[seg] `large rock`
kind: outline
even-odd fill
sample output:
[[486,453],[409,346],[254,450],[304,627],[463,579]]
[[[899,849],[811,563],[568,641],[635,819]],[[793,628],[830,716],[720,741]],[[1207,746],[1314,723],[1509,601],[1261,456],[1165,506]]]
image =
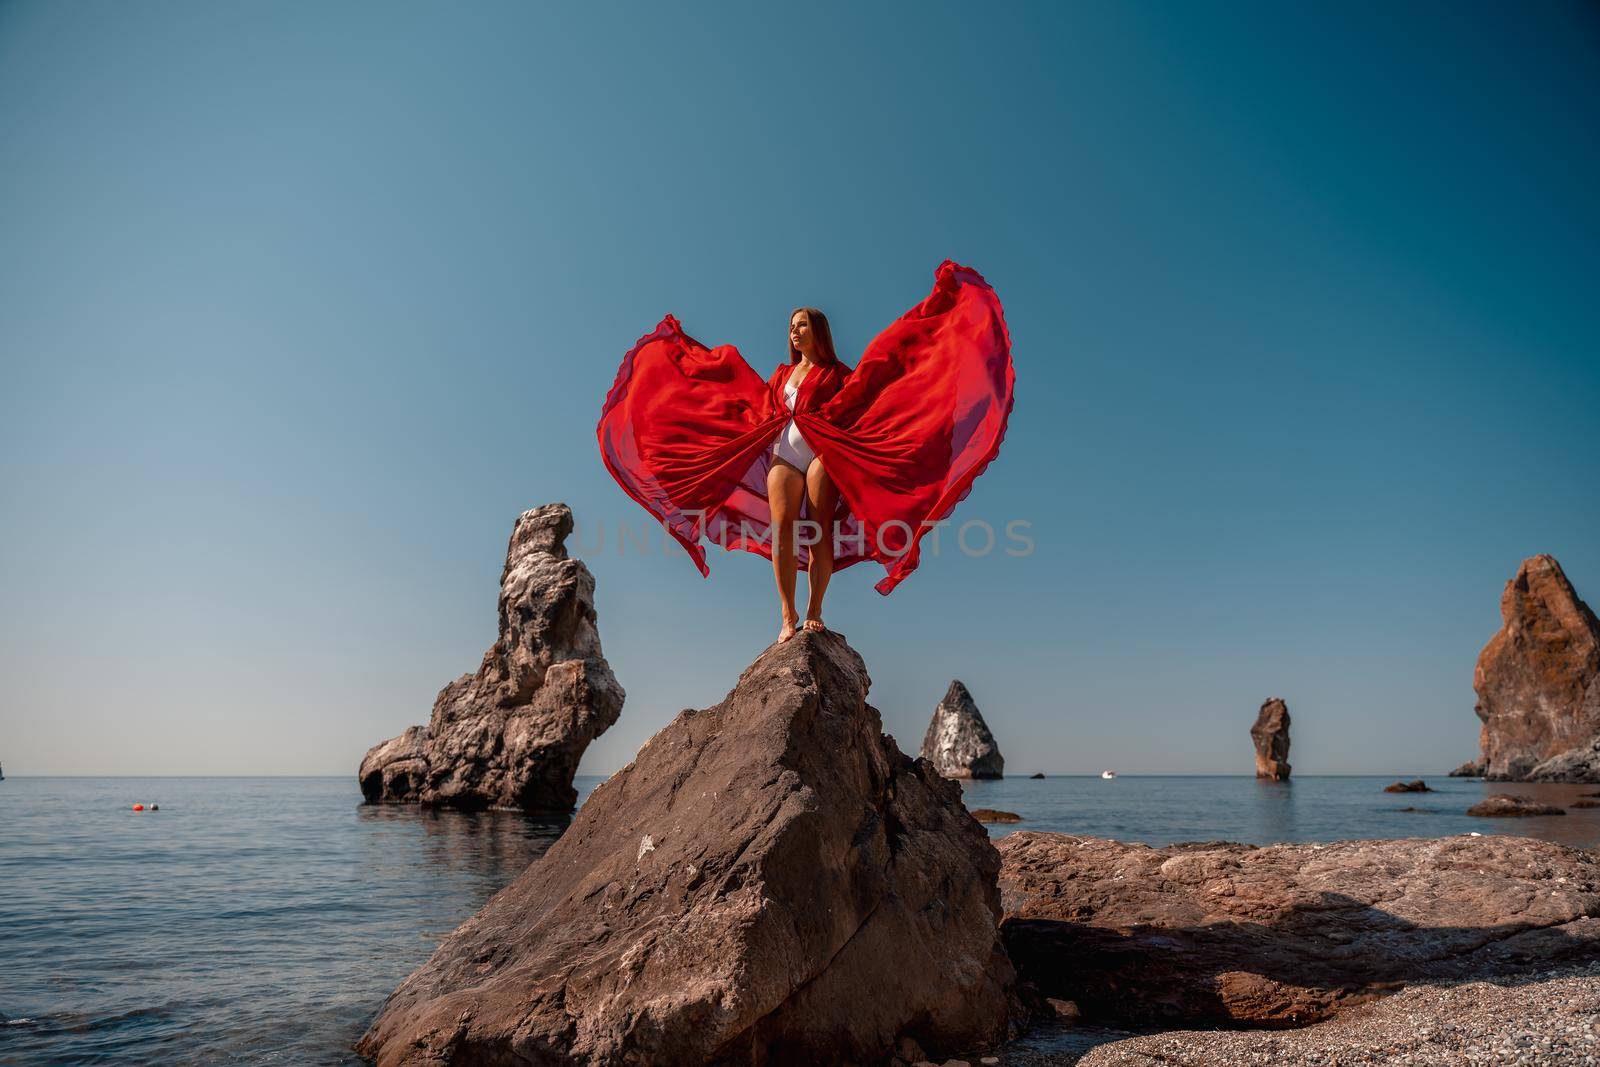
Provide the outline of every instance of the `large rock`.
[[1578,596],[1554,557],[1539,554],[1524,561],[1505,588],[1501,601],[1502,627],[1482,650],[1475,669],[1476,712],[1482,722],[1480,737],[1486,777],[1497,780],[1553,779],[1597,780],[1592,746],[1600,735],[1600,621]]
[[550,504],[522,513],[512,531],[498,599],[499,635],[475,674],[464,675],[440,691],[428,726],[411,726],[401,735],[370,749],[357,774],[367,803],[407,803],[467,809],[515,808],[533,812],[570,813],[577,799],[572,781],[588,743],[616,722],[625,696],[601,652],[593,603],[594,579],[583,563],[568,556],[563,542],[573,529],[573,516],[565,504]]
[[865,698],[869,681],[863,662],[838,634],[805,632],[764,652],[719,705],[684,712],[643,747],[634,761],[593,792],[558,843],[455,933],[395,992],[357,1048],[384,1067],[454,1064],[878,1064],[906,1037],[936,1058],[981,1049],[1005,1038],[1013,1008],[1013,971],[999,943],[998,854],[962,804],[959,786],[900,753]]
[[1003,779],[1004,758],[971,695],[961,680],[953,680],[946,694],[937,707],[925,734],[920,751],[921,758],[928,760],[946,777],[976,779]]
[[1189,844],[1160,848],[1021,830],[1000,840],[1006,945],[1031,996],[1075,1001],[1088,1020],[1162,1024],[1290,1026],[1304,1024],[1414,982],[1502,977],[1537,972],[1565,960],[1595,959],[1600,952],[1600,862],[1588,851],[1521,837],[1493,836],[1283,845]]
[[1273,697],[1262,703],[1250,733],[1255,750],[1256,777],[1275,780],[1287,780],[1291,772],[1288,756],[1290,744],[1290,716],[1286,704],[1281,698]]

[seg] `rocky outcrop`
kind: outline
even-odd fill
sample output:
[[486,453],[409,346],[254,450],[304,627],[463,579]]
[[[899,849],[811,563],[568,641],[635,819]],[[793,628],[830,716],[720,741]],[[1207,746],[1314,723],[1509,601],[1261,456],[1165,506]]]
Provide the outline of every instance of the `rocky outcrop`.
[[1526,838],[1494,836],[1285,845],[1189,844],[1160,848],[1020,830],[1000,839],[1005,942],[1030,998],[1076,1002],[1087,1021],[1151,1024],[1292,1026],[1308,1023],[1413,983],[1529,974],[1600,953],[1600,863],[1591,852]]
[[1560,807],[1544,803],[1526,795],[1514,794],[1494,794],[1467,809],[1466,815],[1480,817],[1522,817],[1552,815],[1564,815],[1565,811]]
[[634,761],[593,792],[558,843],[447,940],[391,997],[357,1049],[383,1067],[453,1064],[882,1064],[906,1038],[936,1059],[990,1046],[1005,1037],[1014,1007],[1012,969],[999,943],[998,856],[984,831],[963,809],[960,787],[900,753],[865,698],[870,681],[860,657],[837,634],[804,632],[765,651],[722,702],[706,710],[686,710],[642,748]]
[[1273,697],[1263,703],[1250,733],[1255,749],[1256,777],[1275,780],[1287,780],[1292,769],[1288,763],[1290,718],[1286,704],[1281,698]]
[[1385,787],[1384,791],[1391,793],[1419,793],[1434,792],[1431,788],[1427,786],[1424,780],[1418,779],[1407,781],[1397,781]]
[[972,817],[981,823],[1009,824],[1023,821],[1022,816],[1016,813],[997,809],[980,808],[971,810]]
[[1465,762],[1448,773],[1448,777],[1482,777],[1485,770],[1485,765],[1481,758]]
[[1501,601],[1502,626],[1479,655],[1474,678],[1485,776],[1495,780],[1556,779],[1597,781],[1594,745],[1600,738],[1600,621],[1578,596],[1554,557],[1539,554],[1524,561],[1504,590]]
[[[1525,777],[1530,781],[1582,782],[1600,782],[1600,736],[1587,745],[1578,747],[1559,754],[1536,765]],[[1597,686],[1591,682],[1590,698],[1595,699]]]
[[467,809],[510,808],[533,812],[568,813],[576,802],[573,778],[587,745],[617,721],[625,695],[602,654],[596,626],[593,577],[582,562],[567,555],[564,543],[573,528],[573,516],[565,504],[550,504],[524,512],[514,524],[498,596],[499,635],[476,673],[462,676],[439,692],[428,726],[411,726],[401,735],[371,748],[362,762],[357,777],[368,804],[416,804]]
[[1003,779],[1004,758],[970,693],[960,680],[953,680],[945,696],[936,709],[923,740],[920,755],[934,765],[943,776],[954,778],[985,779]]

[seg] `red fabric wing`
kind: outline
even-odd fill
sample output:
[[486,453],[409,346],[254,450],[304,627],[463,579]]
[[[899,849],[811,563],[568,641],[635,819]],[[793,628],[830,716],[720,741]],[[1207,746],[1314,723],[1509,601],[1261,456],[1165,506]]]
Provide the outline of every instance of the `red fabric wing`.
[[[836,570],[869,558],[881,561],[889,572],[875,587],[885,595],[918,566],[920,537],[950,514],[1000,448],[1013,402],[1014,380],[1009,338],[998,297],[977,272],[946,261],[939,266],[931,295],[891,324],[870,344],[853,372],[841,364],[813,368],[799,387],[793,418],[841,492],[840,514],[835,517]],[[603,408],[597,432],[605,465],[630,496],[655,515],[684,546],[703,574],[709,574],[701,539],[770,556],[770,513],[764,492],[771,445],[791,417],[781,397],[791,367],[781,363],[764,384],[731,345],[708,349],[683,333],[671,315],[627,353]],[[809,557],[802,545],[798,560],[804,569]]]

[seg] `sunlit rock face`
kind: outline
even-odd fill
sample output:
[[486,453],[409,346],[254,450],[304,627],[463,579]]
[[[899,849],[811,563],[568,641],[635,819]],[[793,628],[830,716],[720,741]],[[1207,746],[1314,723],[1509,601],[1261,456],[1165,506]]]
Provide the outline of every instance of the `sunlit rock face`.
[[1525,559],[1501,597],[1502,627],[1482,650],[1475,669],[1476,712],[1482,723],[1480,739],[1485,777],[1501,780],[1531,779],[1593,781],[1600,775],[1600,753],[1595,750],[1600,734],[1600,620],[1578,596],[1556,560],[1547,554]]

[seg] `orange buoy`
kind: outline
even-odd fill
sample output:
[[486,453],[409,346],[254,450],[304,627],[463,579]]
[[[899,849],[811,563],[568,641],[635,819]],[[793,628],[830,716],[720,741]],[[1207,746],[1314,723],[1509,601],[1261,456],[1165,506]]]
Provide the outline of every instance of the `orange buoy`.
[[132,811],[144,811],[144,805],[137,803],[132,806]]

